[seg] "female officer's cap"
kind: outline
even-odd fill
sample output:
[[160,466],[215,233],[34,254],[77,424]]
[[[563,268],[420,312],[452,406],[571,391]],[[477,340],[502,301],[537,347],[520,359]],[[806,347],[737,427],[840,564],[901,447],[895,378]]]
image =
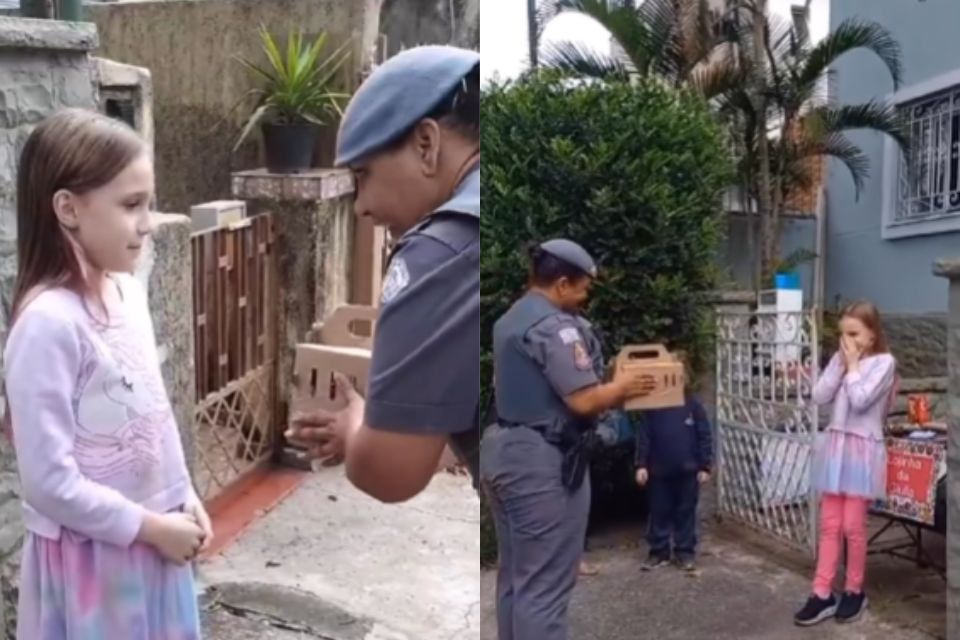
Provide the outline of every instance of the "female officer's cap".
[[581,246],[575,242],[565,239],[552,239],[541,244],[540,249],[552,255],[556,258],[573,265],[586,273],[593,278],[597,278],[597,268],[595,262],[588,252]]
[[376,68],[356,92],[345,111],[338,135],[336,166],[349,165],[391,144],[406,134],[421,120],[433,112],[480,63],[479,54],[475,51],[448,46],[421,46],[401,52]]

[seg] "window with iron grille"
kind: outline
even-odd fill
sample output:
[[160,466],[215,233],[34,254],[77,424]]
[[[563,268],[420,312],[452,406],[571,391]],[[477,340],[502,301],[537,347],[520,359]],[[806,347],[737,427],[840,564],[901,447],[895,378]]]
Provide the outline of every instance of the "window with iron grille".
[[893,218],[895,223],[910,223],[950,217],[960,217],[960,86],[954,86],[947,90],[928,95],[900,106],[909,142],[908,154],[900,160],[897,204]]

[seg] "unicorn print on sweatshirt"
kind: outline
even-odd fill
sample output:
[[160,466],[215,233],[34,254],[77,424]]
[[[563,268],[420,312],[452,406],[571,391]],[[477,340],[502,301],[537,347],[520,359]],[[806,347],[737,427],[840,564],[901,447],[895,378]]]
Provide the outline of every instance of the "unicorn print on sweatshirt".
[[84,341],[81,348],[85,352],[74,400],[77,423],[75,454],[79,467],[86,476],[99,482],[121,477],[136,478],[143,484],[150,485],[150,476],[155,476],[161,461],[162,443],[165,434],[169,432],[173,416],[161,382],[134,347],[138,338],[128,330],[107,327],[99,334],[101,345],[94,345],[92,341]]

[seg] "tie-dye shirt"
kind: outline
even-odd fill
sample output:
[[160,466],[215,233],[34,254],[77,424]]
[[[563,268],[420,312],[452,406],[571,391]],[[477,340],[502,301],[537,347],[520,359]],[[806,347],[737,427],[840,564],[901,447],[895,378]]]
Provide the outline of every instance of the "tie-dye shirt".
[[182,506],[192,491],[179,434],[160,371],[160,365],[145,293],[133,276],[113,276],[123,298],[119,307],[111,307],[109,323],[96,323],[79,296],[65,288],[46,290],[28,303],[13,326],[5,351],[5,378],[28,529],[41,536],[58,540],[62,526],[97,540],[123,546],[133,543],[139,531],[145,510],[165,512]]

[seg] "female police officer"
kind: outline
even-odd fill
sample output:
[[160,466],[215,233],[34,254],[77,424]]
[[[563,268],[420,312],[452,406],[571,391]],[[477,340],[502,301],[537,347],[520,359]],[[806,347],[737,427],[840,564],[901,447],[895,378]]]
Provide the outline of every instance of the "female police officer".
[[357,188],[355,212],[388,227],[396,242],[382,294],[366,400],[341,377],[337,383],[350,402],[342,413],[295,416],[288,438],[311,448],[312,456],[324,459],[346,458],[347,476],[358,488],[385,502],[398,502],[416,495],[429,483],[448,442],[466,460],[475,479],[478,473],[479,417],[479,319],[480,107],[479,55],[473,51],[444,46],[424,46],[401,52],[376,69],[359,89],[345,112],[338,138],[337,164],[353,170]]
[[621,405],[627,397],[649,393],[651,380],[619,377],[603,385],[603,361],[599,342],[589,324],[579,313],[597,271],[593,260],[582,247],[566,239],[547,241],[534,250],[530,290],[495,323],[493,338],[497,424],[489,427],[484,435],[481,466],[482,480],[495,522],[500,547],[497,607],[499,640],[566,640],[567,634],[566,610],[577,575],[587,523],[590,495],[586,452],[595,415]]

